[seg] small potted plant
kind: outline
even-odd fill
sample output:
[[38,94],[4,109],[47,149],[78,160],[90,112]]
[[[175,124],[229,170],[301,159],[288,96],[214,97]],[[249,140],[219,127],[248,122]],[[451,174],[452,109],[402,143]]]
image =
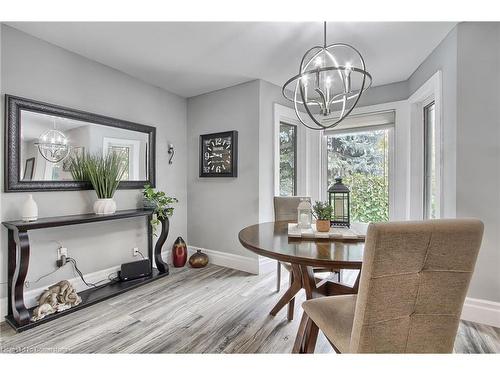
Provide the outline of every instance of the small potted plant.
[[316,201],[313,207],[313,215],[316,219],[316,228],[318,232],[328,232],[330,229],[330,222],[333,210],[332,209],[328,202],[324,202]]
[[70,164],[70,171],[74,181],[89,181],[94,189],[98,198],[93,206],[95,214],[113,214],[116,210],[116,203],[113,198],[114,194],[125,171],[125,166],[123,162],[123,155],[111,152],[104,156],[97,154],[92,155],[88,154],[84,156],[76,156],[71,159]]
[[154,236],[156,233],[156,228],[162,218],[163,219],[172,216],[174,209],[173,204],[179,202],[176,198],[167,196],[164,191],[158,191],[153,188],[149,185],[145,185],[143,192],[143,204],[144,208],[154,209],[154,216],[151,222],[153,229]]

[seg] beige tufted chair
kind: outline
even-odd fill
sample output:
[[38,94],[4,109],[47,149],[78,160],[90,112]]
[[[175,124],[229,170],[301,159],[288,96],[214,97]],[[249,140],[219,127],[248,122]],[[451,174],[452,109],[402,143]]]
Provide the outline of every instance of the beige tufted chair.
[[483,223],[475,219],[449,219],[415,222],[400,222],[369,224],[358,295],[334,296],[310,300],[303,303],[304,313],[293,352],[313,352],[319,328],[323,332],[338,353],[452,353],[463,305],[482,239]]

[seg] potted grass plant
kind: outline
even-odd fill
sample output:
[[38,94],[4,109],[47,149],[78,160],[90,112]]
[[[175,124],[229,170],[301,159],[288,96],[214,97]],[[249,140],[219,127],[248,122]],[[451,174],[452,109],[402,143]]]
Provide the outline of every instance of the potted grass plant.
[[113,198],[114,194],[125,171],[126,167],[123,162],[123,156],[118,153],[110,152],[104,156],[96,154],[92,155],[90,154],[79,156],[74,156],[70,162],[70,171],[75,181],[89,181],[96,193],[98,198],[93,206],[95,214],[113,214],[116,210],[116,203]]
[[330,222],[333,210],[328,202],[324,202],[316,201],[313,207],[313,215],[316,219],[316,228],[318,232],[328,232],[330,229]]

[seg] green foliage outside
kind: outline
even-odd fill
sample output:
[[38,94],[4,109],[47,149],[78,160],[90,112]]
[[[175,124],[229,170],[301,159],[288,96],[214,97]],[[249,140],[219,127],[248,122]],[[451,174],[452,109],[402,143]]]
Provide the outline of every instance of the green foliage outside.
[[389,217],[388,168],[388,130],[377,130],[375,131],[360,132],[335,136],[328,136],[328,175],[329,187],[334,181],[335,177],[339,176],[343,177],[343,183],[351,189],[350,200],[350,208],[351,222],[372,222],[387,221]]
[[387,185],[384,176],[378,176],[360,173],[354,173],[345,177],[342,181],[351,189],[351,213],[351,221],[360,222],[375,222],[386,221],[390,218],[388,216],[389,206],[387,190]]
[[295,195],[295,175],[294,177],[295,169],[295,134],[296,126],[281,123],[280,128],[280,196],[291,196]]

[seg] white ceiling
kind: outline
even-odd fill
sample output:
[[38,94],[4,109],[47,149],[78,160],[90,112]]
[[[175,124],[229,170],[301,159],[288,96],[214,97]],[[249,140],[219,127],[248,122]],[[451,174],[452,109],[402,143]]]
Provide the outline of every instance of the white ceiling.
[[[322,23],[244,22],[193,22],[129,23],[66,22],[60,23],[38,22],[26,23],[14,22],[9,25],[64,48],[129,74],[149,83],[185,97],[189,97],[259,78],[280,86],[289,78],[297,73],[300,60],[305,51],[314,45],[322,44]],[[375,86],[406,80],[456,24],[449,22],[334,22],[328,24],[328,43],[343,42],[351,44],[363,54],[369,72],[373,75]]]

